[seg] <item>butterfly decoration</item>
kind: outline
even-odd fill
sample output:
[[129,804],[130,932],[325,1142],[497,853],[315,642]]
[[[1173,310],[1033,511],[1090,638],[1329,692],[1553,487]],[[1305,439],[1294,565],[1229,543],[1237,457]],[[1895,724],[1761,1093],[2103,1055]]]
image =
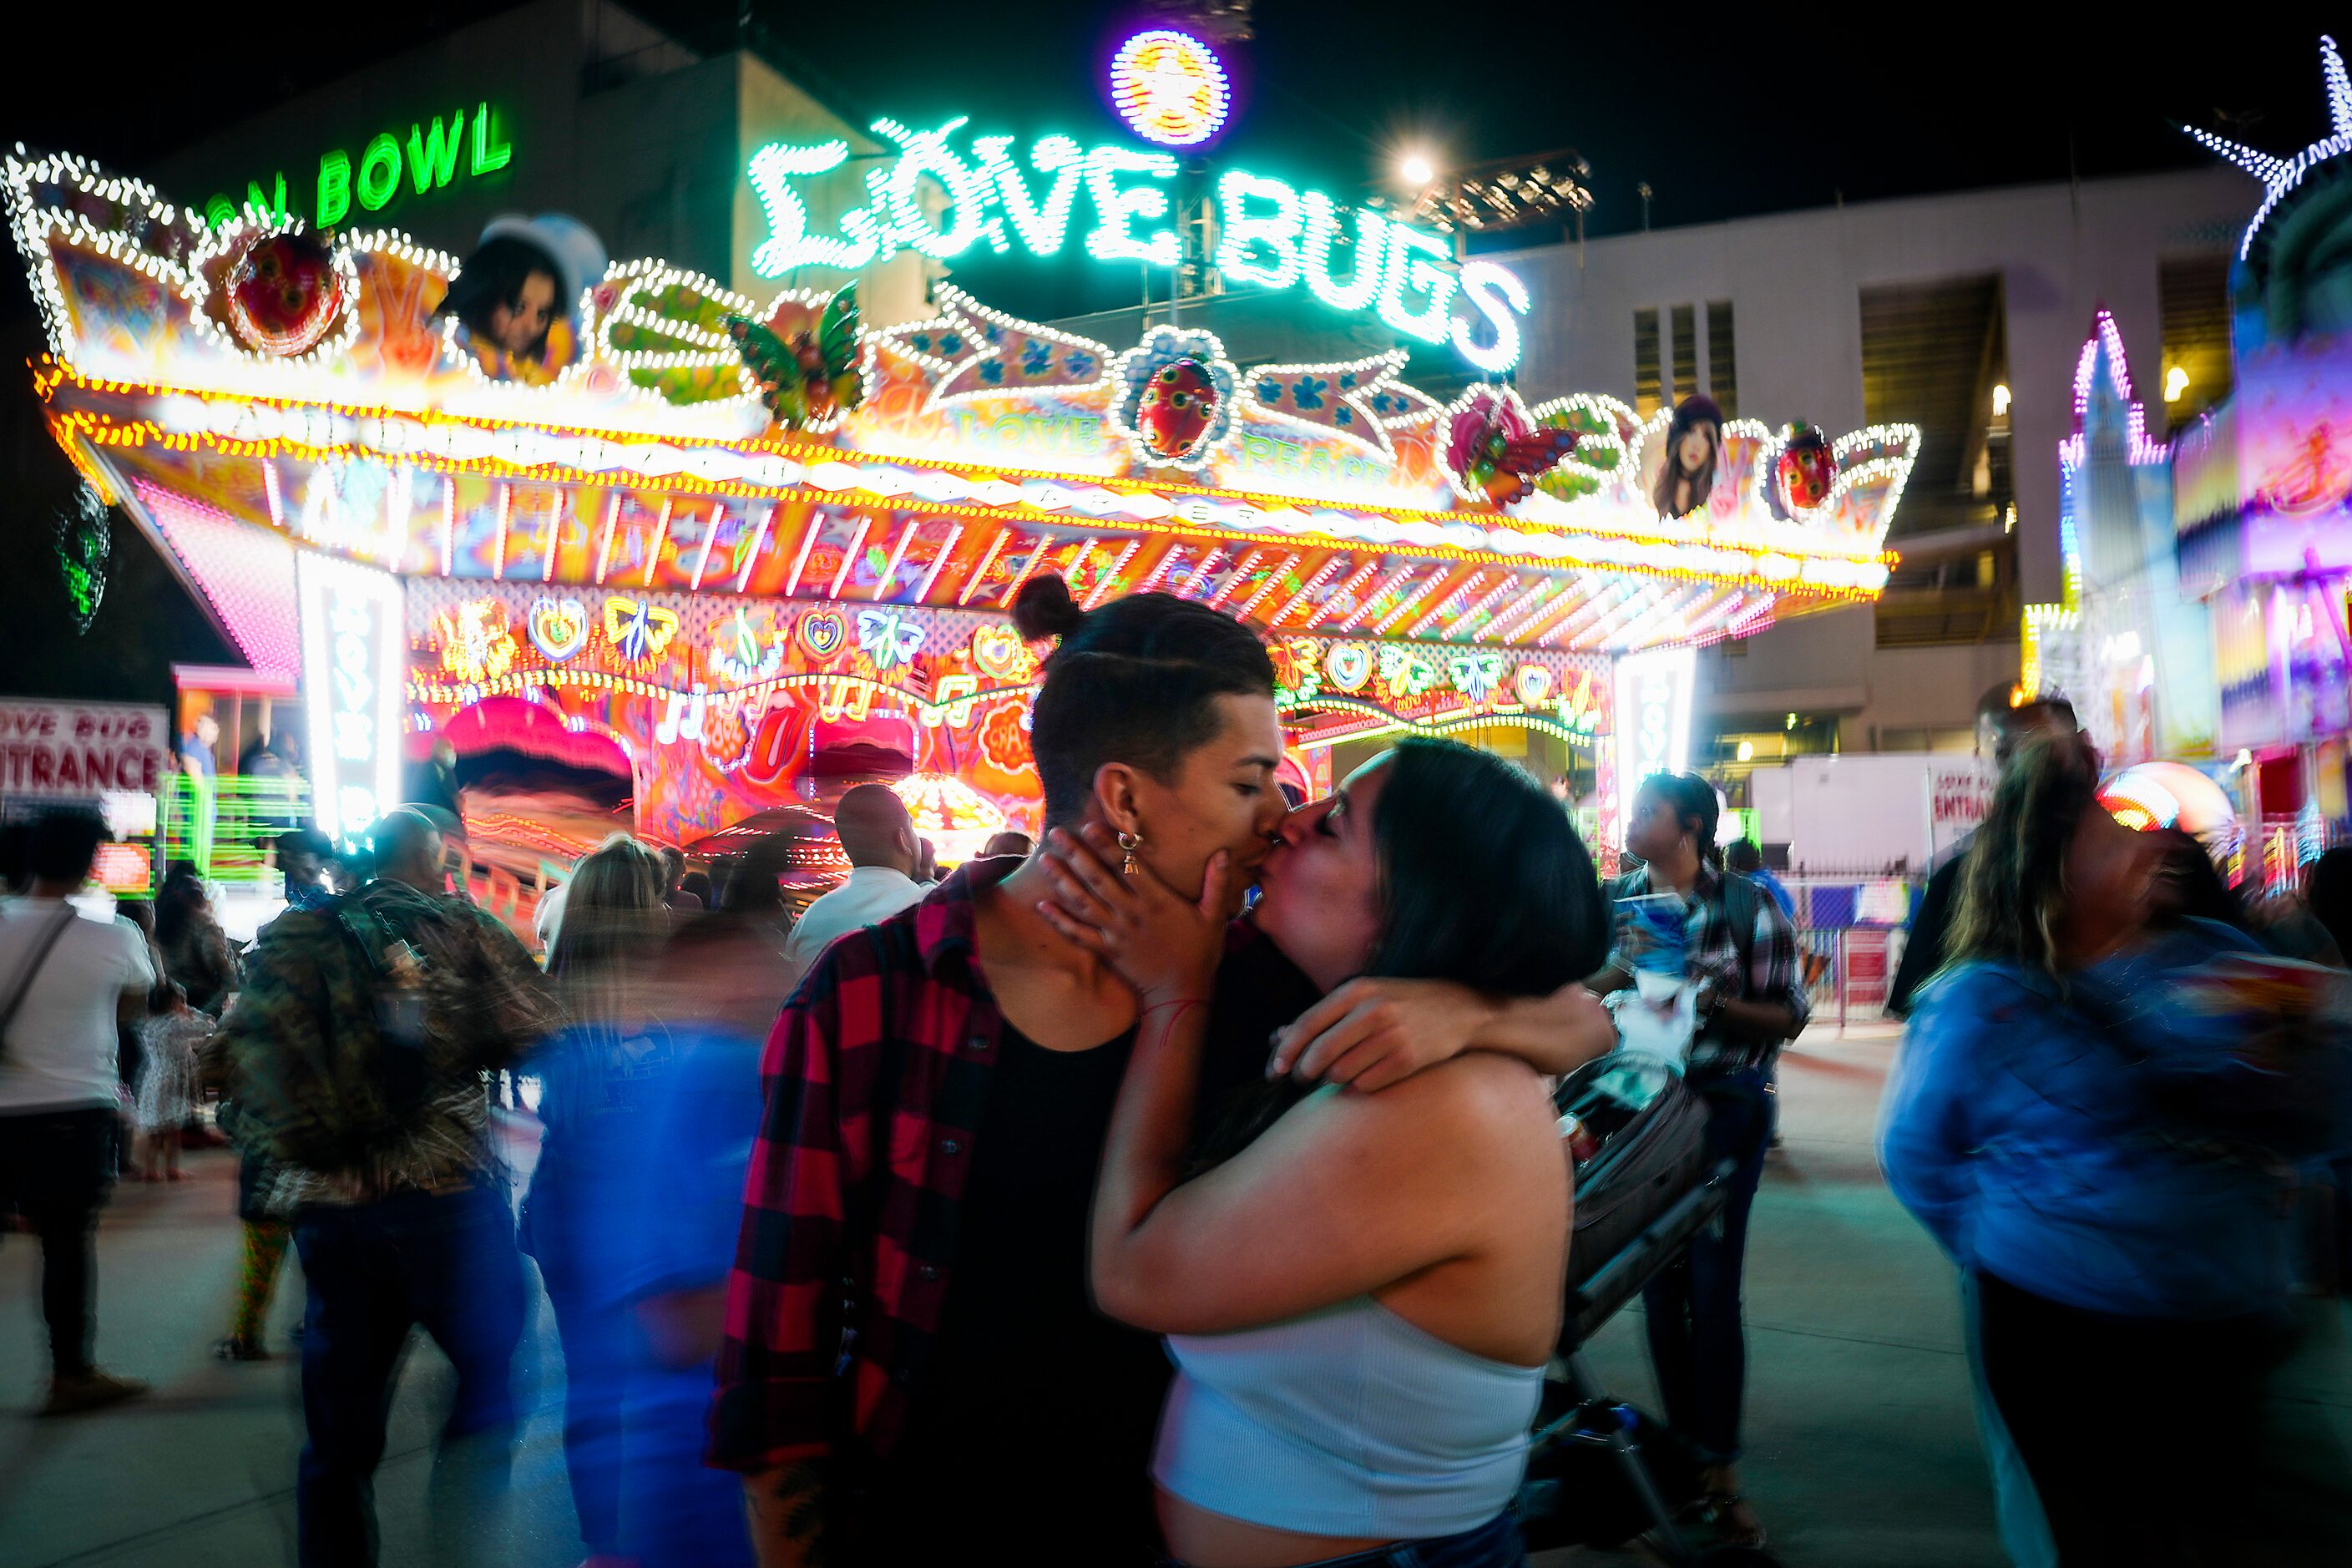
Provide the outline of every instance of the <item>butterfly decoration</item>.
[[628,661],[639,662],[660,658],[679,627],[679,619],[676,612],[642,601],[615,596],[607,598],[604,606],[604,628],[608,642]]
[[887,670],[910,661],[925,642],[925,630],[895,610],[866,610],[859,612],[858,624],[859,648],[872,658],[877,670]]
[[1475,705],[1483,704],[1502,680],[1502,656],[1496,652],[1454,656],[1449,662],[1448,671],[1454,687]]

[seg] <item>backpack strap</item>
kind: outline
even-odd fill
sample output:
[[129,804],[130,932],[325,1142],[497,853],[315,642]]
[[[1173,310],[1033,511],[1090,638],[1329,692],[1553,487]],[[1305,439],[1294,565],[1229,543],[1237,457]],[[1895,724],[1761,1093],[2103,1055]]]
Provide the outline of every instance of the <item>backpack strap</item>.
[[1726,869],[1718,874],[1723,878],[1726,917],[1732,932],[1741,968],[1743,990],[1753,973],[1753,957],[1760,900],[1764,895],[1759,884],[1746,875]]
[[29,963],[20,973],[4,1006],[0,1006],[0,1058],[5,1058],[7,1029],[11,1026],[55,946],[79,915],[71,902],[62,902],[59,913],[44,931],[35,944]]

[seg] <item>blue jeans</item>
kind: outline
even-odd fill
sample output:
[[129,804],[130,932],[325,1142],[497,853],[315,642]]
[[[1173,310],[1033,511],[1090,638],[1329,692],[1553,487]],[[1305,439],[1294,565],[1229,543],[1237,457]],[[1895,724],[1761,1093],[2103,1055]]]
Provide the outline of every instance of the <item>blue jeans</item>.
[[309,1289],[300,1372],[308,1438],[298,1469],[299,1559],[304,1568],[352,1568],[375,1562],[373,1477],[384,1447],[386,1416],[400,1361],[412,1326],[422,1326],[447,1355],[458,1373],[455,1406],[443,1432],[444,1442],[478,1433],[503,1455],[517,1418],[511,1364],[526,1322],[526,1289],[510,1213],[502,1194],[484,1186],[443,1194],[403,1194],[369,1204],[308,1208],[296,1219],[296,1241]]
[[[1524,1568],[1527,1559],[1517,1516],[1507,1510],[1477,1528],[1450,1536],[1397,1542],[1372,1550],[1318,1561],[1298,1568]],[[1186,1568],[1181,1562],[1169,1558],[1165,1568]]]
[[1715,1465],[1737,1460],[1745,1377],[1745,1349],[1741,1291],[1748,1226],[1776,1112],[1769,1068],[1753,1068],[1690,1081],[1709,1109],[1705,1156],[1709,1166],[1727,1157],[1736,1162],[1727,1202],[1716,1220],[1693,1238],[1683,1256],[1656,1277],[1643,1292],[1648,1343],[1668,1424]]

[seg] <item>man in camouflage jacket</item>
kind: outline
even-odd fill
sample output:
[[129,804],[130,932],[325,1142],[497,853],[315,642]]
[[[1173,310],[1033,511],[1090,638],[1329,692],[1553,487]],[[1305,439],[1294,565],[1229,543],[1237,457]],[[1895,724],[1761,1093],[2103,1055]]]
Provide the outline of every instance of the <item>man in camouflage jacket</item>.
[[250,956],[244,991],[222,1028],[224,1058],[241,1143],[276,1166],[265,1206],[290,1217],[309,1288],[301,1374],[308,1437],[299,1475],[299,1562],[344,1567],[375,1561],[371,1478],[383,1451],[392,1381],[410,1327],[423,1325],[457,1366],[459,1390],[445,1437],[489,1433],[488,1463],[499,1469],[514,1415],[510,1364],[527,1318],[526,1291],[502,1162],[492,1141],[487,1074],[507,1068],[560,1021],[554,995],[528,952],[504,926],[469,904],[445,896],[441,835],[423,815],[399,810],[375,826],[376,877],[357,893],[318,910],[290,910],[271,924]]

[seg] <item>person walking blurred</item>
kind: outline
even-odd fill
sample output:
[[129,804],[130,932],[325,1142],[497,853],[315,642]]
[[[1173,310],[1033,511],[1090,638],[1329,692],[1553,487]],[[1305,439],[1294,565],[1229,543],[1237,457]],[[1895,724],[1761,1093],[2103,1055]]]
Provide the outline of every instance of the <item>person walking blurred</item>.
[[650,987],[668,929],[666,867],[657,851],[626,836],[614,836],[580,862],[570,883],[562,925],[548,965],[565,1018],[527,1065],[542,1082],[538,1111],[545,1129],[522,1219],[523,1246],[538,1260],[566,1360],[563,1450],[582,1536],[594,1568],[621,1563],[620,1486],[628,1327],[618,1276],[647,1117],[672,1066],[668,1029],[654,1014]]
[[192,1007],[217,1018],[239,984],[238,962],[210,905],[203,881],[193,866],[179,865],[168,871],[155,904],[155,939],[164,962],[167,977],[182,986]]
[[[2291,976],[2245,935],[2210,920],[2162,916],[2165,841],[2119,826],[2099,802],[2091,758],[2073,736],[2039,739],[2017,753],[1970,851],[1950,934],[1951,966],[1923,992],[1884,1100],[1878,1152],[1892,1190],[1966,1272],[1986,1386],[2038,1494],[2058,1559],[2069,1566],[2288,1562],[2259,1542],[2263,1511],[2252,1506],[2263,1377],[2281,1348],[2290,1298],[2289,1161],[2273,1141],[2339,1147],[2345,1123],[2344,1047],[2335,1035],[2286,1042],[2232,974],[2271,990]],[[2185,1440],[2184,1420],[2214,1441]]]
[[103,1371],[94,1364],[95,1228],[117,1174],[119,1112],[118,1017],[141,1012],[156,978],[143,937],[129,921],[87,920],[68,900],[86,884],[107,829],[95,811],[55,808],[35,820],[24,842],[28,894],[0,906],[0,1210],[13,1205],[36,1232],[42,1255],[41,1304],[50,1340],[52,1376],[44,1415],[71,1414],[142,1394],[146,1384]]
[[302,1350],[302,1389],[307,1434],[298,1480],[298,1557],[305,1568],[369,1564],[376,1558],[372,1477],[382,1456],[393,1385],[410,1329],[421,1324],[455,1363],[458,1390],[443,1441],[482,1434],[490,1469],[502,1474],[515,1415],[510,1364],[525,1326],[528,1299],[502,1163],[492,1142],[485,1073],[507,1068],[559,1021],[553,993],[528,953],[496,918],[447,895],[442,836],[427,817],[404,808],[373,828],[373,881],[328,908],[283,913],[256,944],[246,989],[222,1027],[224,1059],[241,1142],[269,1155],[277,1167],[265,1207],[292,1219],[309,1291]]
[[903,801],[885,784],[865,783],[845,791],[835,811],[835,831],[853,868],[844,883],[813,901],[794,926],[784,951],[787,996],[831,942],[849,931],[874,925],[922,900],[929,889],[916,877],[924,848]]
[[[1904,951],[1890,985],[1886,1013],[1897,1018],[1907,1016],[1918,990],[1943,967],[1947,955],[1948,929],[1955,911],[1971,835],[1931,874],[1908,930]],[[1990,758],[1997,770],[2004,770],[2020,745],[2038,738],[2072,738],[2096,764],[2072,704],[2063,698],[2044,698],[2012,703],[2010,689],[1997,686],[1979,699],[1977,725],[1977,755]]]
[[142,1142],[141,1159],[144,1181],[183,1180],[180,1163],[182,1126],[192,1116],[197,1098],[197,1054],[214,1032],[214,1021],[192,1008],[180,984],[165,980],[153,994],[153,1010],[142,1028],[144,1068],[137,1095],[137,1124]]

